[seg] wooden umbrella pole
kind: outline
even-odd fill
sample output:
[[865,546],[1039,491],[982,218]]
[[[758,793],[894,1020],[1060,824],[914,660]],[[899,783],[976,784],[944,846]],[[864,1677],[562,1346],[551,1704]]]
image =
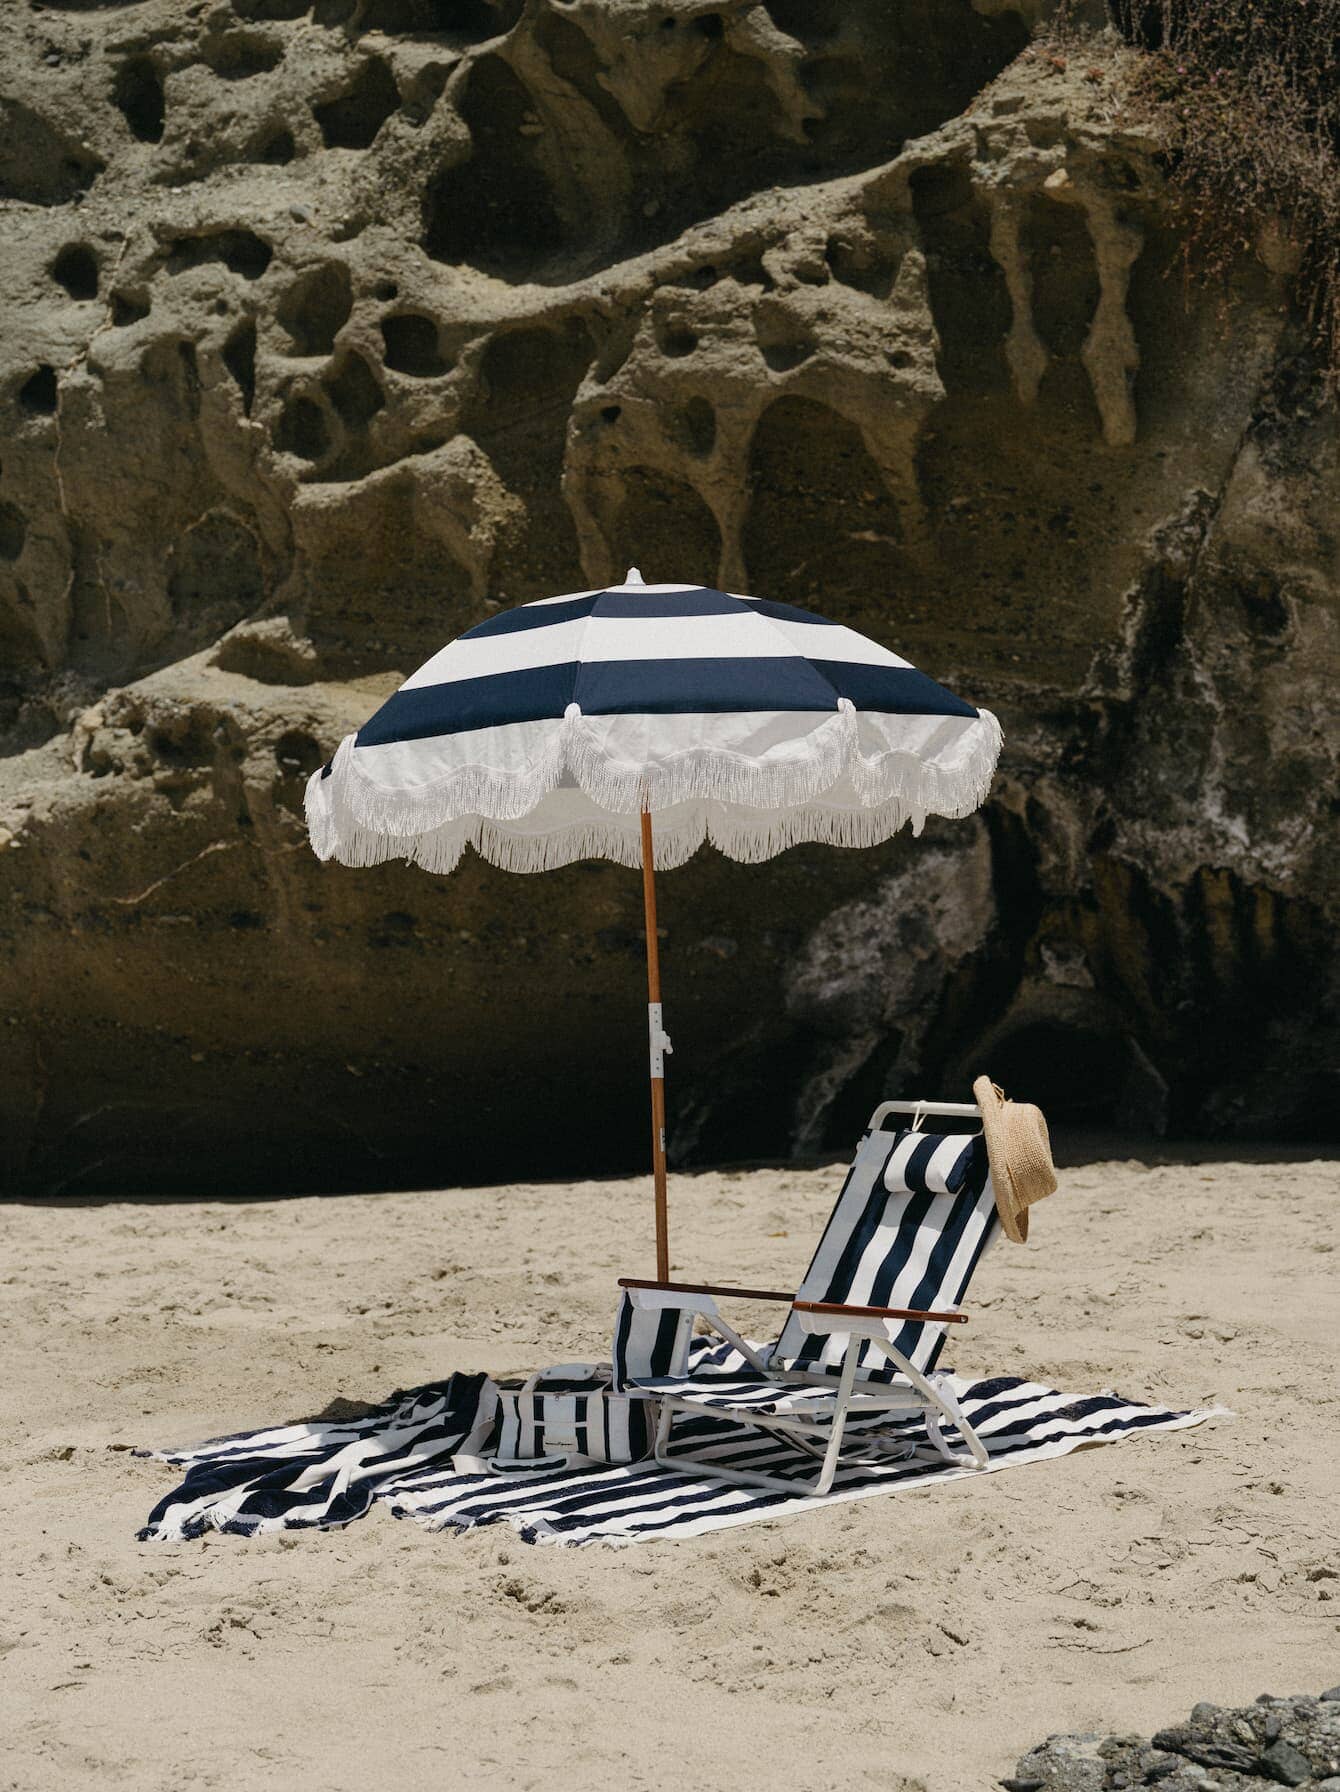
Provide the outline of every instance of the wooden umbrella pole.
[[657,1278],[664,1281],[669,1276],[669,1261],[665,1135],[664,1057],[671,1045],[663,1030],[651,813],[644,808],[641,815],[642,868],[647,961],[653,1178],[654,1182]]

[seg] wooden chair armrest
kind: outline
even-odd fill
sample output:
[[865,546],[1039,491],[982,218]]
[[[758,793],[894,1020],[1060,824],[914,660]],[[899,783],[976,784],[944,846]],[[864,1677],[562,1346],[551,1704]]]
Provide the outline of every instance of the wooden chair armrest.
[[890,1308],[795,1300],[795,1310],[823,1314],[951,1323],[968,1323],[968,1315],[955,1311],[934,1311]]
[[793,1305],[797,1310],[824,1314],[952,1323],[968,1323],[968,1315],[955,1311],[900,1309],[798,1300],[789,1292],[627,1277],[620,1277],[617,1282],[621,1288],[632,1289],[642,1288],[670,1292],[766,1301],[784,1301]]
[[794,1297],[790,1292],[773,1291],[702,1284],[690,1284],[674,1281],[621,1277],[617,1285],[626,1289],[647,1289],[670,1292],[714,1296],[724,1296],[751,1300],[792,1302]]

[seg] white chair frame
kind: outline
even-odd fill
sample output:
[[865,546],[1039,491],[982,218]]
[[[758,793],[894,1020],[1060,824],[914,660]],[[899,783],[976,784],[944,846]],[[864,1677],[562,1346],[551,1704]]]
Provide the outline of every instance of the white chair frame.
[[[759,1376],[792,1393],[812,1387],[816,1403],[833,1404],[824,1420],[708,1406],[670,1394],[659,1394],[660,1412],[654,1447],[655,1461],[669,1468],[776,1491],[817,1497],[829,1492],[842,1459],[842,1444],[849,1419],[879,1414],[922,1413],[930,1442],[941,1459],[980,1470],[990,1466],[988,1451],[964,1414],[945,1374],[918,1370],[891,1341],[909,1318],[965,1324],[968,1316],[956,1307],[927,1312],[799,1301],[792,1295],[770,1291],[620,1279],[635,1306],[681,1311],[673,1359],[684,1360],[694,1319],[699,1318],[740,1353]],[[800,1327],[810,1334],[845,1336],[850,1340],[839,1377],[775,1368],[720,1316],[715,1297],[721,1294],[751,1299],[786,1300]],[[739,1469],[706,1458],[669,1452],[673,1423],[678,1414],[709,1417],[762,1430],[783,1432],[803,1452],[821,1459],[818,1473],[810,1486],[763,1470]],[[891,1113],[981,1119],[976,1103],[886,1101],[875,1109],[867,1131],[876,1131]],[[899,1383],[856,1383],[860,1339],[891,1362],[902,1378]],[[914,1454],[908,1443],[866,1439],[866,1459]],[[959,1433],[967,1450],[953,1448],[943,1433],[946,1421]]]

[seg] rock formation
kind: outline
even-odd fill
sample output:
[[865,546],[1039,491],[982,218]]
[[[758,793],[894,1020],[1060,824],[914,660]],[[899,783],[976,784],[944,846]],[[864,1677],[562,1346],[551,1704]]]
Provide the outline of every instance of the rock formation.
[[0,668],[0,1128],[11,1185],[35,1190],[325,1188],[634,1166],[644,1150],[638,881],[604,864],[524,880],[472,862],[450,878],[318,866],[301,824],[303,779],[420,659],[493,608],[643,569],[809,604],[872,633],[1003,719],[1007,751],[984,815],[864,854],[805,848],[753,869],[703,854],[662,888],[674,1148],[681,1162],[820,1149],[849,1140],[865,1107],[891,1084],[958,1091],[980,1066],[1058,1110],[1155,1131],[1309,1132],[1334,1106],[1337,429],[1269,241],[1217,292],[1190,284],[1155,142],[1126,99],[1129,51],[1102,33],[1064,51],[1032,38],[1040,0],[937,0],[895,9],[839,0],[23,0],[0,19],[6,94],[0,144]]
[[1340,1792],[1340,1685],[1316,1697],[1261,1695],[1252,1706],[1229,1710],[1204,1701],[1195,1706],[1186,1722],[1158,1731],[1150,1740],[1134,1735],[1055,1735],[1020,1759],[1014,1775],[998,1783],[1008,1792],[1111,1792],[1156,1785],[1164,1792],[1262,1792],[1271,1784],[1298,1787],[1307,1792]]

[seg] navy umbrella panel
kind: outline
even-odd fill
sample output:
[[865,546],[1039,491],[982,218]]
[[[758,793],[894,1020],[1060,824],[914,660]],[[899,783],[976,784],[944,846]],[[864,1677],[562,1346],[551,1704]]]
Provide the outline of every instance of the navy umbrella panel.
[[647,913],[659,1276],[669,1272],[665,1231],[662,1051],[652,871],[680,865],[707,840],[737,860],[760,861],[800,841],[871,846],[931,814],[958,817],[977,809],[989,789],[1002,739],[998,723],[871,639],[804,609],[695,585],[647,584],[632,570],[621,585],[560,596],[497,613],[451,643],[413,674],[309,782],[306,805],[312,842],[319,857],[361,867],[400,857],[439,873],[454,869],[467,845],[507,870],[536,871],[599,855],[643,870]]

